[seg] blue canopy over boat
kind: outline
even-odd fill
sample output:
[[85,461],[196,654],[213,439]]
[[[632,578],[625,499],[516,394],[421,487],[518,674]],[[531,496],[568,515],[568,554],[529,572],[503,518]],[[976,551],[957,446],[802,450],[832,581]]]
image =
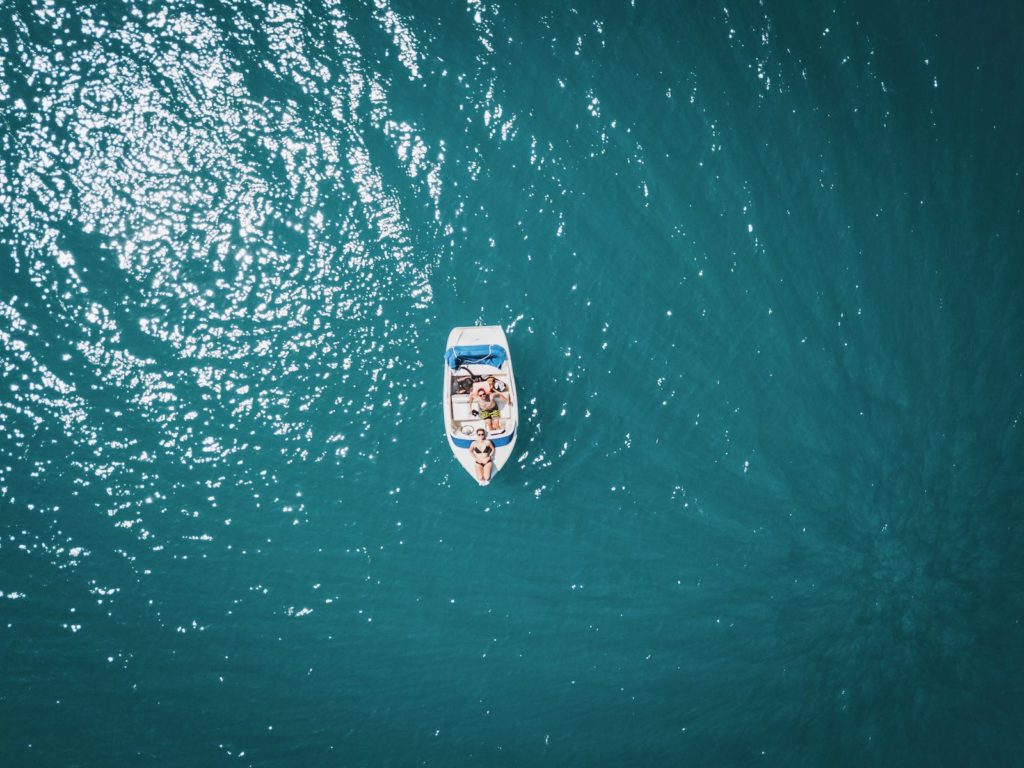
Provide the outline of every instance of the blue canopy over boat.
[[445,354],[445,359],[449,367],[454,370],[462,365],[471,364],[489,365],[499,369],[509,357],[505,349],[499,345],[481,344],[475,345],[448,347]]

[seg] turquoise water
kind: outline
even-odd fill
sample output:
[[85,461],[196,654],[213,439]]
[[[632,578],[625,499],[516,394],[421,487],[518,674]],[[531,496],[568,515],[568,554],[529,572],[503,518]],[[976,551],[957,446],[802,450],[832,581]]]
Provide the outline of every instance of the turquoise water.
[[[0,364],[0,750],[4,765],[522,766],[527,765],[1020,765],[1024,759],[1024,552],[1021,399],[1024,370],[1024,70],[1018,50],[1022,5],[745,3],[734,7],[648,2],[565,4],[358,2],[16,2],[0,12]],[[487,489],[476,488],[445,445],[439,401],[444,340],[453,325],[501,323],[510,337],[524,418],[515,457]]]

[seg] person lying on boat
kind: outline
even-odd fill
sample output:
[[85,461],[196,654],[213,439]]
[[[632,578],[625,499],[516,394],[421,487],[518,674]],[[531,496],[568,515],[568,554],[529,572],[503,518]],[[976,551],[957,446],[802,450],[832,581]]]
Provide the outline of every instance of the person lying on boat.
[[508,403],[509,399],[503,394],[496,392],[488,392],[485,386],[480,386],[470,395],[469,402],[471,406],[475,399],[478,403],[479,417],[483,419],[489,430],[496,432],[501,431],[499,399]]
[[506,386],[504,382],[499,382],[494,375],[491,375],[486,378],[485,383],[486,388],[489,393],[498,392],[506,392]]
[[469,449],[472,456],[476,464],[476,471],[477,479],[482,482],[486,482],[490,480],[491,475],[493,468],[493,459],[495,448],[494,444],[487,438],[487,432],[481,428],[476,431],[477,438],[471,445]]

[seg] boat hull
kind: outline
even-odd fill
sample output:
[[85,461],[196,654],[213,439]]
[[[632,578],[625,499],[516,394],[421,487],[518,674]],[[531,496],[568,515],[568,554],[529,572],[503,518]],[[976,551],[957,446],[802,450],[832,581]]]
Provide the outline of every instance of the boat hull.
[[[447,440],[455,459],[479,485],[486,485],[499,473],[513,453],[518,431],[518,402],[511,356],[504,330],[499,326],[455,327],[449,335],[445,355],[442,402]],[[500,431],[490,432],[489,437],[495,448],[489,480],[480,481],[477,476],[477,465],[470,450],[478,428],[488,428],[469,401],[468,389],[484,381],[489,376],[495,376],[498,391],[509,401],[501,404]]]

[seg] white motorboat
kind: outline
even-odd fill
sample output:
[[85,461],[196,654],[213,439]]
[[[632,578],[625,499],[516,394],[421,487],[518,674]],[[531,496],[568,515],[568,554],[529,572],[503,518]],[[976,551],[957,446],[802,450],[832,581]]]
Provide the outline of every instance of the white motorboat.
[[[500,326],[454,327],[448,338],[445,352],[443,406],[446,434],[456,459],[480,485],[487,485],[510,458],[516,441],[518,422],[517,398],[511,358],[505,333]],[[473,454],[472,446],[480,429],[487,431],[487,438],[494,447],[489,476],[479,478],[477,457],[483,461],[488,454]],[[500,415],[496,418],[482,418],[479,395],[480,388],[489,393],[488,378],[494,378],[493,389],[496,394],[490,401],[497,404]]]

